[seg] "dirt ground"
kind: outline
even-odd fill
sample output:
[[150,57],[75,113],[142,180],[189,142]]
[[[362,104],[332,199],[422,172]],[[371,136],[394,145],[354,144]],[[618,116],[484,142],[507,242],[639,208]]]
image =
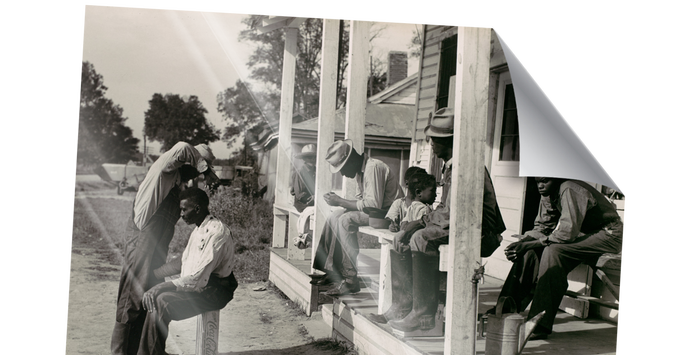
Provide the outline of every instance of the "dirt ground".
[[[347,349],[339,349],[337,344],[330,344],[324,339],[330,336],[330,328],[324,324],[319,311],[310,318],[302,313],[288,300],[281,297],[271,285],[261,282],[239,285],[232,300],[220,313],[219,354],[339,354],[348,353]],[[115,321],[115,303],[121,266],[110,264],[95,255],[95,249],[74,248],[71,261],[66,354],[110,354],[109,348],[111,332]],[[183,321],[171,323],[166,351],[171,354],[195,354],[195,317]],[[127,192],[122,196],[115,196],[115,190],[110,193],[76,193],[76,198],[99,198],[132,199],[133,193]]]

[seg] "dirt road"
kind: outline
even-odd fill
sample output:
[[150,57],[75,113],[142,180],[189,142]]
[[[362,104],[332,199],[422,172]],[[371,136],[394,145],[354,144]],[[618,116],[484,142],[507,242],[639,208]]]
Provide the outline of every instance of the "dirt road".
[[[234,298],[220,314],[219,352],[234,354],[341,354],[336,347],[331,350],[325,350],[322,343],[309,344],[312,340],[328,337],[329,328],[323,323],[319,311],[311,317],[305,316],[287,301],[281,297],[265,283],[240,284],[235,294]],[[96,255],[96,249],[74,248],[71,261],[71,269],[66,354],[110,354],[109,347],[111,332],[115,319],[115,304],[120,270],[120,266],[111,264]],[[167,347],[167,351],[172,354],[194,354],[195,346],[195,317],[187,320],[171,323]],[[76,193],[77,198],[122,198],[131,199],[133,195],[129,193],[117,197],[112,190],[97,192],[80,191]]]

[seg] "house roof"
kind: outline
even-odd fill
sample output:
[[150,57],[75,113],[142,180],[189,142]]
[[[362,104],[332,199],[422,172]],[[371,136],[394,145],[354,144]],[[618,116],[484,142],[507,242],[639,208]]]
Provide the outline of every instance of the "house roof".
[[[418,74],[415,73],[367,99],[365,128],[364,132],[367,143],[381,145],[409,145],[412,137],[413,121],[415,114],[415,97]],[[318,117],[292,124],[292,136],[306,140],[314,140],[318,129]],[[256,150],[268,150],[274,147],[278,140],[278,125],[273,125],[262,131],[251,145]],[[346,108],[336,109],[334,129],[337,138],[344,136]]]
[[[386,137],[411,138],[413,118],[415,114],[415,105],[389,104],[377,104],[367,103],[366,110],[365,136],[382,136]],[[294,136],[301,131],[311,131],[316,132],[318,128],[318,117],[292,125]],[[336,133],[344,133],[346,108],[336,109],[334,129]]]

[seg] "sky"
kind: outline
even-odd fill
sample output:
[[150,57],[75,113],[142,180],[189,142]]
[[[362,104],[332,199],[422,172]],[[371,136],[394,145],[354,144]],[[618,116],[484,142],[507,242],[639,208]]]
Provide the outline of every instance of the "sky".
[[[240,21],[248,15],[225,13],[163,10],[101,6],[87,6],[85,13],[83,48],[83,60],[92,63],[108,88],[106,96],[122,107],[126,123],[133,131],[133,135],[140,139],[139,150],[143,149],[144,112],[149,108],[148,102],[154,93],[188,95],[196,95],[208,111],[206,118],[217,128],[221,129],[226,126],[226,122],[217,110],[216,94],[233,86],[238,79],[258,85],[249,76],[250,72],[246,64],[255,47],[251,42],[238,42],[238,33],[246,28]],[[407,50],[415,24],[383,23],[384,30],[373,42],[375,56],[385,61],[388,52],[392,50]],[[219,141],[209,144],[217,158],[227,158],[238,145],[229,150],[224,142]],[[146,141],[151,153],[158,153],[161,143]],[[417,59],[410,59],[410,74],[416,71]]]

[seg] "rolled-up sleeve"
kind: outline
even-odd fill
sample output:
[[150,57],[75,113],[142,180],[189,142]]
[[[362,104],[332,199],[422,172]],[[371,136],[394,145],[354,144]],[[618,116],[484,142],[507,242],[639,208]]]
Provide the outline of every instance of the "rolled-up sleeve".
[[189,164],[194,167],[200,172],[203,173],[209,167],[196,148],[185,142],[178,142],[171,150],[171,157],[165,163],[162,169],[165,173],[174,171],[184,164]]
[[385,186],[386,185],[387,173],[384,169],[380,169],[376,164],[367,164],[363,176],[363,183],[364,187],[363,192],[363,198],[356,202],[357,210],[362,211],[367,207],[378,208],[378,209],[382,208]]

